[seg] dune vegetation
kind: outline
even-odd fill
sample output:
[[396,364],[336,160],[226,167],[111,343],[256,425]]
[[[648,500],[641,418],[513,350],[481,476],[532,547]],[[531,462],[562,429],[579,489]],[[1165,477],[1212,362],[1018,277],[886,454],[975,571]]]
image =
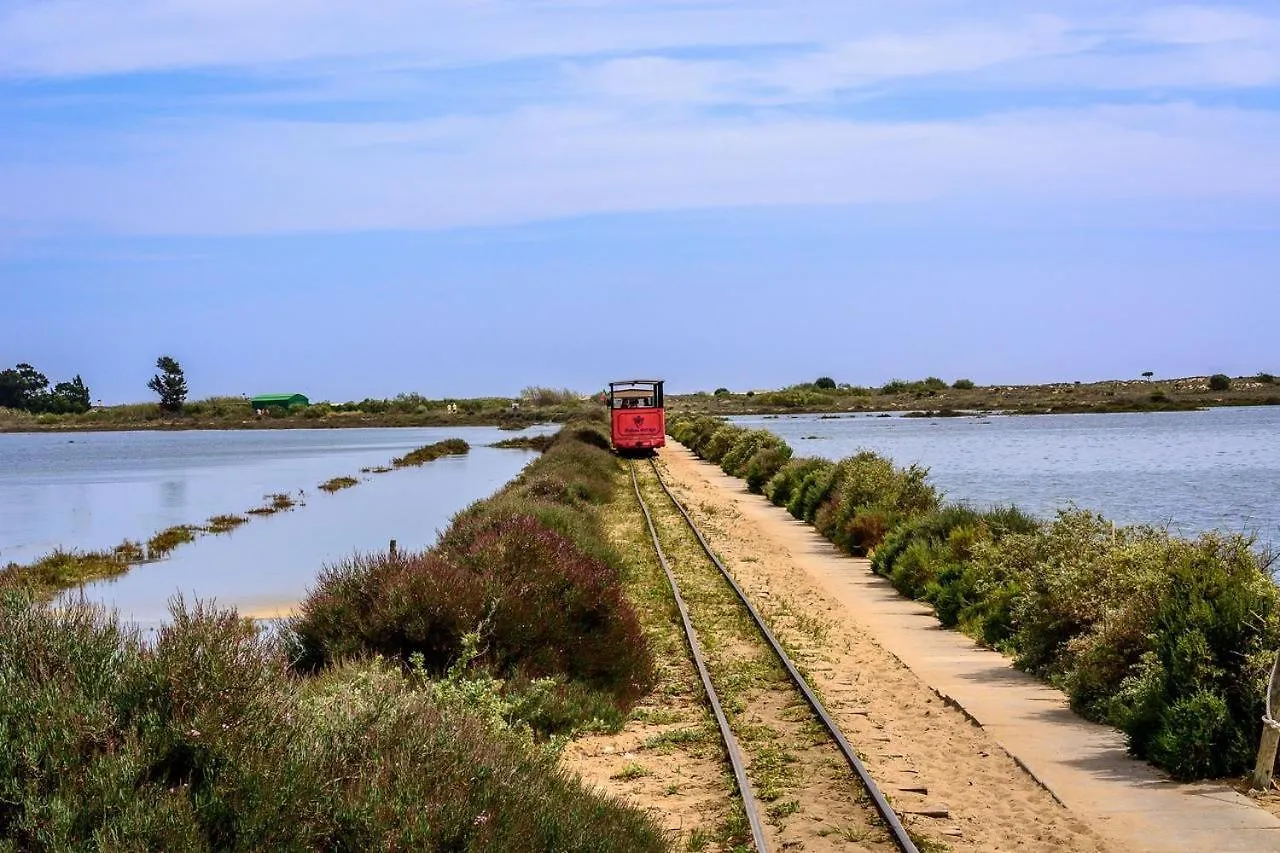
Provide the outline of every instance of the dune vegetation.
[[364,555],[325,569],[297,617],[276,632],[264,632],[232,612],[175,601],[171,622],[148,644],[102,611],[79,603],[53,610],[33,598],[29,589],[0,573],[0,830],[0,850],[180,849],[185,850],[486,850],[659,851],[668,847],[653,817],[590,790],[557,767],[556,752],[571,731],[618,727],[633,702],[652,684],[653,663],[635,612],[622,592],[622,563],[603,534],[598,509],[622,479],[600,423],[576,422],[565,427],[548,450],[500,493],[459,513],[436,547],[426,552]]
[[1149,526],[1118,526],[1088,510],[1069,509],[1046,521],[1010,507],[985,510],[942,501],[922,467],[899,467],[875,453],[863,452],[841,461],[794,457],[781,438],[714,418],[676,415],[667,424],[673,437],[816,529],[848,554],[871,557],[872,567],[905,595],[931,604],[941,622],[1011,656],[1017,666],[1062,688],[1079,714],[1123,730],[1131,751],[1183,780],[1237,774],[1252,764],[1270,667],[1280,639],[1280,593],[1270,573],[1274,557],[1256,552],[1245,536],[1210,533],[1188,540]]

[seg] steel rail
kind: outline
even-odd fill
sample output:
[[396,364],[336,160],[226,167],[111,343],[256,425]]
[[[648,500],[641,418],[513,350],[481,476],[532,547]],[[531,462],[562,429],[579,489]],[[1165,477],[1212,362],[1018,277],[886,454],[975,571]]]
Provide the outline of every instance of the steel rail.
[[[795,666],[760,614],[712,549],[685,508],[668,487],[654,461],[649,459],[660,487],[683,517],[704,551],[732,588],[769,644],[799,690],[838,746],[847,762],[869,794],[877,811],[888,826],[894,841],[904,853],[919,853],[918,849],[867,769],[808,683]],[[634,465],[631,474],[635,483]]]
[[727,751],[758,853],[768,853],[768,846],[755,795],[747,775],[742,751],[730,727],[705,663],[704,655],[685,602],[679,590],[679,586],[660,543],[650,511],[640,491],[633,461],[630,465],[631,478],[637,499],[646,521],[655,551],[667,579],[682,620],[684,633]]

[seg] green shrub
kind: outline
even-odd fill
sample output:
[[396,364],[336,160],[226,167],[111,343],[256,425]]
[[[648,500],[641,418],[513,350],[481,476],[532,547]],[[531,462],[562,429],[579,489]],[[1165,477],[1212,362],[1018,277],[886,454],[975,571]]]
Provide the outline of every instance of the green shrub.
[[331,850],[408,849],[474,851],[501,849],[656,851],[667,849],[651,818],[587,791],[516,728],[485,712],[492,703],[470,701],[466,683],[431,685],[377,661],[346,665],[302,681],[288,673],[288,658],[277,642],[231,612],[175,606],[171,624],[148,646],[101,611],[79,603],[49,610],[11,591],[0,600],[0,818],[0,849],[31,851],[92,850]]
[[861,555],[878,546],[890,529],[901,521],[936,509],[938,502],[936,491],[927,482],[927,470],[914,465],[900,470],[888,459],[867,450],[840,462],[828,493],[822,500],[824,504],[812,515],[817,528],[837,545],[850,553]]
[[760,451],[769,448],[784,447],[785,443],[775,435],[765,430],[746,430],[739,434],[735,443],[721,459],[721,467],[724,472],[733,476],[745,477],[749,461]]
[[904,393],[910,390],[910,383],[904,380],[897,379],[893,379],[880,388],[880,393],[886,395],[892,395]]
[[759,449],[748,459],[743,472],[743,477],[747,483],[749,491],[759,494],[791,457],[792,449],[784,443],[779,443],[764,446]]
[[1260,383],[1265,384],[1275,384],[1276,380],[1275,376],[1269,373],[1261,372],[1256,375],[1255,380]]
[[835,482],[835,478],[838,472],[838,464],[819,458],[810,468],[801,480],[790,497],[786,506],[789,512],[799,520],[813,522],[817,508],[826,498]]
[[1231,386],[1231,382],[1230,377],[1220,373],[1211,376],[1208,381],[1208,386],[1211,391],[1222,392],[1230,390]]
[[817,467],[827,464],[825,460],[817,458],[793,459],[786,462],[767,483],[764,488],[764,493],[775,505],[787,507],[803,481]]
[[819,378],[813,383],[815,388],[822,390],[834,390],[837,388],[837,384],[834,379],[825,376]]
[[958,390],[971,390],[975,388],[975,384],[972,380],[966,379],[958,379],[952,384],[952,388]]
[[725,424],[720,427],[705,440],[698,452],[704,459],[719,464],[723,458],[735,445],[746,430],[734,425]]

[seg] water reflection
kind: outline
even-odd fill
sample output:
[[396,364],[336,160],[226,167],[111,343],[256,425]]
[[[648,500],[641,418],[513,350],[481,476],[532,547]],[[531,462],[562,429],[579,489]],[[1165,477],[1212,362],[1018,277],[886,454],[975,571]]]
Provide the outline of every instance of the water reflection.
[[[322,565],[356,552],[385,548],[392,537],[404,548],[427,548],[456,511],[498,489],[535,455],[527,451],[495,449],[483,446],[513,434],[492,428],[91,434],[71,448],[49,435],[2,435],[0,448],[0,560],[26,562],[56,547],[106,548],[126,538],[142,539],[175,524],[199,524],[214,514],[240,512],[262,503],[263,495],[279,491],[305,496],[305,505],[293,511],[254,520],[229,534],[209,535],[180,547],[167,560],[136,567],[120,578],[87,586],[83,594],[146,626],[164,618],[171,595],[217,600],[263,617],[282,613],[299,599]],[[468,456],[443,458],[427,465],[376,475],[360,475],[360,468],[381,465],[411,449],[456,435],[474,447]],[[338,475],[360,476],[361,485],[329,495],[315,486]],[[525,434],[549,432],[553,427],[537,427]]]
[[180,509],[186,506],[186,480],[167,480],[161,484],[160,493],[160,505],[167,509]]

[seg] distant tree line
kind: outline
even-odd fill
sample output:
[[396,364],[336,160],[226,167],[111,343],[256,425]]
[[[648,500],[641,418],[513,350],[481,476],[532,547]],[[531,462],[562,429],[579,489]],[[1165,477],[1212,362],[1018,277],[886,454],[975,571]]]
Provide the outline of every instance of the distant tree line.
[[19,363],[15,367],[0,371],[0,407],[40,414],[45,413],[81,413],[89,410],[91,403],[90,391],[79,374],[69,381],[59,382],[51,387],[49,379],[28,363]]

